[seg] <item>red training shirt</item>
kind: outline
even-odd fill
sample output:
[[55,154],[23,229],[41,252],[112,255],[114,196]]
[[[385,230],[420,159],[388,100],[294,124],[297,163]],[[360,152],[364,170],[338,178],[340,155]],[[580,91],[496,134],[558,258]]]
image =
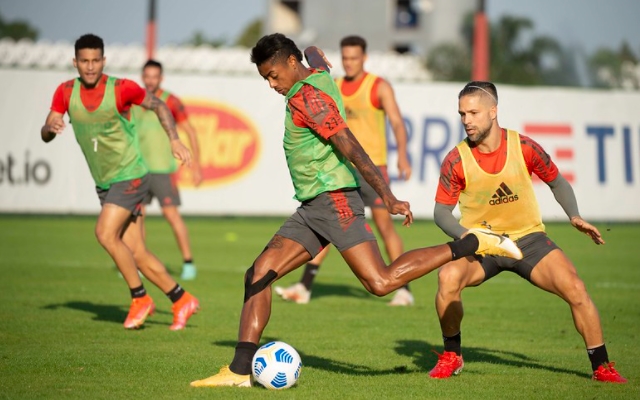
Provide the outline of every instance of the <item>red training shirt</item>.
[[[295,125],[304,128],[308,128],[315,132],[326,140],[338,132],[343,129],[347,129],[347,124],[339,113],[339,109],[334,99],[326,93],[308,84],[303,84],[299,91],[288,101],[288,106],[291,112],[291,116]],[[315,69],[310,71],[317,73]]]
[[[185,108],[183,104],[177,97],[170,93],[165,103],[170,110],[176,123],[177,124],[187,120],[188,118]],[[155,96],[159,98],[165,91],[161,89],[159,89],[155,92]]]
[[[352,81],[345,79],[347,78],[343,79],[340,89],[342,95],[346,96],[350,96],[354,94],[360,87],[365,78],[368,74],[366,71],[361,78],[356,81]],[[376,77],[371,89],[370,95],[370,99],[371,103],[374,107],[378,109],[382,109],[378,94],[378,87],[382,80],[380,77]]]
[[[115,82],[115,87],[116,105],[119,113],[128,118],[128,112],[132,104],[139,105],[143,102],[146,95],[146,90],[133,81],[126,79],[117,79]],[[100,105],[104,96],[108,76],[103,74],[96,86],[92,88],[87,88],[81,85],[80,96],[83,104],[89,112],[96,110]],[[76,79],[72,79],[59,85],[54,94],[51,107],[52,111],[63,114],[68,111],[69,104],[74,85]]]
[[[446,155],[441,167],[440,176],[435,202],[447,205],[456,205],[461,191],[466,187],[466,181],[460,155],[457,146]],[[520,135],[520,141],[525,163],[529,174],[535,173],[543,182],[548,183],[557,178],[559,172],[557,167],[550,157],[538,143],[526,136]],[[472,147],[471,151],[479,166],[487,173],[495,174],[502,170],[505,164],[507,155],[507,147],[506,130],[503,129],[503,137],[499,148],[491,153],[481,153],[476,147]]]

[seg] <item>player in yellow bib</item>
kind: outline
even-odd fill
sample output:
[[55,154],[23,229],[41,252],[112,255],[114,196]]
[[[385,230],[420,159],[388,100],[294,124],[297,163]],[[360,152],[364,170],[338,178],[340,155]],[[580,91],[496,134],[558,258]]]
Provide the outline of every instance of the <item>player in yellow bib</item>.
[[[398,157],[397,164],[400,179],[408,180],[412,174],[407,152],[407,136],[403,119],[390,84],[380,77],[365,71],[364,67],[367,57],[366,50],[367,44],[364,38],[357,36],[347,36],[341,40],[342,63],[346,76],[336,81],[342,97],[347,117],[347,122],[355,137],[380,171],[388,183],[390,183],[387,171],[387,144],[386,119],[388,119],[395,137]],[[382,200],[371,186],[359,174],[360,190],[365,206],[370,207],[373,220],[383,241],[389,261],[393,261],[403,253],[403,241],[395,229],[391,216],[386,209]],[[284,299],[300,304],[307,304],[310,299],[312,285],[321,264],[328,255],[329,246],[316,257],[307,264],[300,282],[286,288],[276,286],[273,290]],[[389,304],[393,306],[408,306],[414,304],[414,299],[407,284],[397,291]]]
[[[440,268],[436,301],[436,307],[443,335],[444,349],[436,365],[430,372],[430,377],[441,379],[460,373],[464,365],[462,356],[460,327],[463,315],[461,292],[466,287],[479,285],[503,271],[514,272],[538,287],[556,295],[568,303],[577,330],[583,338],[592,367],[594,380],[622,383],[626,381],[613,367],[608,358],[598,312],[574,266],[564,253],[547,237],[533,188],[531,176],[533,172],[549,186],[575,228],[589,236],[596,245],[605,244],[598,229],[581,218],[574,193],[570,185],[562,176],[551,159],[541,146],[529,138],[499,126],[497,117],[498,93],[492,82],[469,82],[459,94],[459,113],[468,137],[455,147],[443,161],[434,214],[436,223],[451,237],[458,238],[470,229],[484,227],[513,239],[524,254],[523,260],[516,260],[495,256],[461,258]],[[460,222],[451,214],[457,202],[461,215]]]
[[191,162],[191,153],[179,140],[174,121],[166,105],[155,96],[131,81],[107,76],[102,73],[105,64],[104,44],[101,38],[90,33],[79,38],[75,44],[75,56],[73,63],[80,77],[60,84],[54,95],[51,110],[40,133],[43,142],[50,142],[65,130],[64,114],[68,113],[76,139],[84,155],[95,183],[98,196],[102,207],[96,224],[95,233],[98,240],[112,258],[129,287],[132,302],[123,326],[128,329],[140,328],[148,316],[154,312],[155,304],[142,284],[138,270],[166,294],[173,304],[174,319],[170,329],[175,330],[183,329],[191,316],[198,309],[199,301],[173,280],[162,263],[145,246],[139,217],[142,201],[149,188],[148,169],[141,156],[136,128],[130,120],[130,109],[133,104],[155,111],[170,142],[170,150],[173,156],[187,164]]
[[[175,174],[178,168],[177,164],[172,156],[169,141],[158,118],[154,112],[138,106],[132,106],[132,115],[139,133],[142,156],[149,170],[150,180],[150,189],[144,204],[150,204],[153,198],[157,198],[164,217],[169,223],[173,231],[183,258],[183,265],[180,279],[187,280],[193,280],[196,276],[196,269],[193,259],[187,227],[177,208],[181,202]],[[195,130],[189,122],[184,106],[176,96],[160,88],[163,77],[162,65],[154,60],[148,60],[144,66],[142,72],[142,80],[146,89],[164,102],[170,110],[177,125],[187,133],[193,155],[191,174],[193,182],[196,186],[200,184],[202,180],[199,158],[199,148]],[[143,209],[142,219],[145,214]]]

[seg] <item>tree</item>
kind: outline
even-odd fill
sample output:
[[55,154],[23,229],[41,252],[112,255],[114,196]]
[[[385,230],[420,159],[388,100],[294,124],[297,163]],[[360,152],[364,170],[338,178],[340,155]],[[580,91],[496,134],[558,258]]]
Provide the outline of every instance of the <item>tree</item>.
[[[553,84],[558,85],[569,85],[578,83],[572,56],[564,50],[557,40],[548,36],[534,36],[528,41],[524,40],[523,35],[534,28],[533,22],[527,18],[512,16],[503,16],[498,22],[490,25],[490,79],[495,82],[525,85]],[[474,20],[472,12],[464,17],[462,29],[462,34],[465,39],[462,46],[447,43],[436,46],[429,54],[427,63],[428,67],[436,79],[449,80],[466,80],[470,78]]]
[[463,46],[450,43],[443,43],[433,48],[429,54],[426,65],[435,80],[446,81],[467,81],[471,74],[471,68],[470,55],[468,49]]
[[202,30],[196,30],[193,34],[185,43],[185,44],[197,47],[201,46],[206,45],[213,47],[221,47],[226,45],[227,41],[225,37],[215,38],[209,39]]
[[250,48],[255,45],[262,35],[263,27],[263,23],[262,19],[256,19],[246,26],[236,41],[235,45]]
[[588,61],[591,76],[594,86],[604,88],[617,88],[636,89],[640,87],[640,78],[635,71],[638,60],[627,42],[625,40],[618,51],[608,48],[600,48],[592,54]]
[[17,20],[10,22],[4,20],[0,14],[0,38],[4,38],[7,37],[16,40],[24,39],[24,38],[33,40],[33,41],[37,40],[39,32],[36,28],[32,26],[26,21],[21,20]]

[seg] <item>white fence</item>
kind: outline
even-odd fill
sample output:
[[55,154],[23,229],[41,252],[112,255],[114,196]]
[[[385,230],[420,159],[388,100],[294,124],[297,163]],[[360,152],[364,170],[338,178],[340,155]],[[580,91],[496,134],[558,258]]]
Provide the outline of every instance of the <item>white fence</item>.
[[[207,181],[198,189],[190,188],[187,172],[181,175],[183,213],[215,215],[289,215],[296,207],[281,145],[285,102],[258,76],[217,76],[168,74],[163,85],[183,98],[199,136]],[[640,93],[556,89],[535,89],[500,86],[499,118],[501,125],[529,135],[542,144],[574,186],[582,215],[592,219],[617,221],[640,220],[640,113]],[[98,213],[99,205],[87,167],[70,128],[48,145],[41,141],[39,132],[49,108],[52,95],[58,84],[73,77],[71,73],[27,70],[0,70],[0,212],[41,213]],[[395,83],[394,88],[409,131],[409,147],[414,174],[409,182],[393,182],[393,189],[399,198],[410,201],[416,217],[431,218],[441,159],[464,136],[457,113],[457,94],[463,84]],[[536,189],[545,220],[564,219],[564,213],[544,183],[536,183]],[[390,174],[395,175],[395,152],[390,147]],[[132,79],[138,79],[133,75],[123,75]]]

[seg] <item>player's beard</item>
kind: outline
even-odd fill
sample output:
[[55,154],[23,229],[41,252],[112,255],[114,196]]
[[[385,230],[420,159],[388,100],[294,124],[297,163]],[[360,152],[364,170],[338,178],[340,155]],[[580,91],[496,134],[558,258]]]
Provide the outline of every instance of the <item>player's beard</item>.
[[477,133],[474,136],[468,135],[470,141],[477,145],[483,142],[484,139],[489,135],[491,128],[492,127],[486,128],[487,129],[481,131],[480,129],[476,127],[475,129]]

